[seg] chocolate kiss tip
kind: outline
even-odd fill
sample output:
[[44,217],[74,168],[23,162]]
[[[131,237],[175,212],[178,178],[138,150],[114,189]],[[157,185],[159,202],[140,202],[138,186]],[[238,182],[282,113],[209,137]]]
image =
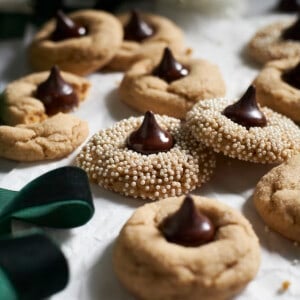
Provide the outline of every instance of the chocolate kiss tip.
[[285,29],[282,33],[282,38],[286,40],[294,40],[299,41],[300,39],[300,15],[298,12],[298,16],[296,21],[289,27]]
[[158,124],[153,113],[151,111],[147,111],[144,116],[144,119],[140,127],[135,131],[131,133],[127,139],[126,143],[128,148],[142,154],[151,154],[168,151],[172,148],[174,144],[174,140],[171,134],[161,128]]
[[186,246],[199,246],[209,242],[214,239],[215,232],[215,228],[213,224],[209,218],[203,214],[197,211],[194,201],[190,195],[187,195],[178,211],[173,214],[165,219],[160,226],[160,229],[168,241],[173,243],[180,244]]
[[297,89],[300,89],[300,61],[293,69],[289,70],[286,72],[282,74],[282,79],[287,83]]
[[187,68],[186,68],[175,59],[173,55],[171,50],[167,47],[166,47],[163,54],[162,58],[160,62],[154,69],[152,72],[152,75],[156,76],[164,80],[169,83],[176,80],[180,79],[188,75],[189,71]]
[[76,106],[78,106],[79,100],[77,95],[72,86],[63,79],[60,73],[58,66],[54,65],[51,69],[48,78],[43,82],[38,85],[35,97],[41,101],[42,101],[45,107],[46,111],[48,115],[53,115],[59,112],[67,112]]
[[130,14],[130,17],[127,24],[124,27],[124,38],[125,40],[141,42],[145,39],[151,37],[154,33],[154,28],[144,20],[141,17],[138,11],[136,10],[132,10]]
[[247,90],[240,100],[224,109],[223,114],[234,122],[243,126],[248,129],[251,127],[264,127],[268,124],[265,116],[260,110],[257,104],[256,97],[256,92],[255,87],[251,85]]
[[63,11],[59,10],[56,13],[56,27],[51,37],[53,41],[59,41],[64,40],[70,38],[82,37],[82,36],[86,35],[87,31],[85,27],[76,24],[73,20],[63,13]]

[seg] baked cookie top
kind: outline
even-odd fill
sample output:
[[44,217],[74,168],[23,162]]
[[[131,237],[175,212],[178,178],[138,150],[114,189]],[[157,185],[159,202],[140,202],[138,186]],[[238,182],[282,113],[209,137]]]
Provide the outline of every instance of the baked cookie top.
[[249,42],[248,47],[249,55],[253,57],[257,61],[261,63],[265,63],[272,60],[276,60],[286,58],[295,58],[300,56],[300,34],[298,37],[294,35],[284,34],[287,30],[294,26],[296,31],[299,31],[300,27],[299,18],[298,20],[288,21],[282,21],[271,24],[259,30],[253,37]]
[[100,68],[108,62],[114,56],[121,45],[123,34],[120,22],[114,16],[102,11],[90,10],[80,10],[68,15],[69,20],[64,23],[74,22],[76,26],[80,26],[86,29],[86,34],[78,36],[70,36],[69,30],[66,30],[64,25],[61,31],[68,32],[69,38],[59,39],[53,37],[56,30],[56,26],[62,23],[62,21],[57,21],[53,19],[46,23],[34,37],[29,49],[29,57],[31,65],[37,70],[47,70],[56,64],[63,70],[71,72],[76,74],[83,75],[90,73]]
[[[118,17],[122,25],[125,32],[123,42],[115,57],[111,61],[108,66],[109,69],[120,71],[125,71],[137,61],[147,58],[154,59],[161,56],[165,47],[170,47],[176,54],[181,55],[189,54],[184,49],[183,34],[182,30],[174,23],[170,20],[164,17],[147,13],[142,13],[132,12],[121,15]],[[126,27],[130,29],[135,37],[135,41],[132,36],[127,39],[128,34],[127,33]],[[149,29],[142,36],[142,40],[140,37],[141,33],[145,27]]]
[[[165,48],[164,54],[160,61],[144,60],[137,63],[126,73],[122,81],[119,89],[121,100],[138,111],[144,112],[150,110],[160,114],[164,114],[183,119],[190,108],[197,102],[203,99],[207,99],[224,96],[226,88],[218,66],[202,59],[175,59],[172,54],[169,48]],[[177,72],[182,71],[183,67],[187,72],[182,76]],[[175,77],[170,81],[170,75]],[[181,69],[177,66],[181,65]]]
[[261,105],[269,107],[275,111],[287,116],[296,122],[300,122],[300,81],[296,78],[300,78],[300,71],[299,58],[292,58],[288,59],[273,61],[267,64],[262,70],[255,80],[254,85],[255,83],[257,94],[257,100]]
[[126,288],[130,290],[137,298],[144,299],[199,299],[199,294],[203,300],[224,299],[230,299],[237,293],[256,275],[260,262],[260,250],[257,238],[249,222],[237,211],[215,200],[197,196],[192,196],[197,212],[207,216],[211,221],[216,229],[212,240],[198,246],[184,246],[167,240],[162,231],[161,227],[165,220],[180,210],[183,205],[184,197],[170,198],[153,203],[145,205],[137,209],[122,229],[116,243],[113,256],[114,268],[119,278]]
[[30,161],[37,161],[62,158],[66,156],[75,150],[88,136],[88,124],[76,117],[69,114],[60,113],[37,124],[33,124],[19,125],[15,127],[7,126],[0,126],[0,157],[14,160],[27,162]]
[[[99,132],[93,136],[83,148],[76,159],[76,164],[87,172],[90,180],[105,188],[127,196],[138,197],[145,199],[155,200],[184,194],[194,189],[210,179],[213,170],[215,166],[215,157],[212,151],[196,141],[187,130],[180,125],[180,120],[164,116],[154,115],[147,111],[145,117],[133,117],[118,122],[111,128]],[[139,151],[143,146],[151,148],[153,144],[157,138],[163,136],[162,141],[167,137],[161,132],[168,132],[172,137],[174,142],[162,151],[158,150],[154,153],[143,154],[129,147],[127,139],[131,138],[130,143]],[[151,125],[154,120],[162,131],[152,131]],[[140,138],[133,138],[132,134],[137,131],[141,134]]]
[[[259,110],[255,103],[251,102],[255,100],[255,90],[251,87],[238,103],[227,99],[213,99],[201,101],[195,105],[191,111],[187,113],[187,126],[195,138],[199,141],[210,147],[216,152],[220,152],[232,158],[259,163],[280,163],[298,152],[300,148],[300,131],[297,125],[292,121],[286,117],[275,112],[268,108],[263,107]],[[245,125],[241,125],[232,117],[227,117],[223,111],[232,105],[236,106],[247,94],[251,101],[245,106],[245,110],[236,111],[236,117],[243,119],[246,113],[255,118],[258,114],[264,121],[261,128],[257,125],[249,127]],[[253,106],[257,107],[252,111]]]
[[[37,98],[37,91],[39,86],[46,81],[48,81],[48,97],[46,94],[46,106],[51,100],[51,92],[57,98],[58,94],[66,95],[75,94],[79,102],[83,101],[87,96],[90,86],[89,81],[81,77],[68,73],[62,71],[60,75],[55,67],[51,72],[47,71],[45,72],[35,73],[21,78],[8,84],[0,98],[0,119],[4,124],[12,126],[19,124],[25,124],[38,123],[46,119],[48,116],[45,105],[42,101]],[[79,104],[63,107],[58,102],[58,111],[66,112]],[[64,99],[60,96],[59,100],[61,103]],[[68,104],[69,99],[66,99]]]
[[300,195],[300,154],[294,156],[279,166],[275,167],[260,180],[256,187],[253,198],[257,210],[263,219],[267,226],[283,235],[285,237],[295,241],[300,242],[300,201],[299,203]]

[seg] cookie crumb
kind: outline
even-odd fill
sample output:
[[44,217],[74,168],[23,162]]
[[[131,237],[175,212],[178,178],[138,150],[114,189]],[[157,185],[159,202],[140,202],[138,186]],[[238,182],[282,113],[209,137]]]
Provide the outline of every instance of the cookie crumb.
[[187,48],[186,51],[186,55],[188,55],[188,56],[192,55],[193,51],[193,49],[191,48]]
[[279,293],[283,293],[287,291],[289,288],[291,284],[291,282],[287,280],[283,281],[279,290]]

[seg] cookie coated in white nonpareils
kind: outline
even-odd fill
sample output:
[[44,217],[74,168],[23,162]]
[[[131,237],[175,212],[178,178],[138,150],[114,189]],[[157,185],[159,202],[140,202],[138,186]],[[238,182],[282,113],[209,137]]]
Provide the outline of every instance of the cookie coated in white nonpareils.
[[153,200],[161,199],[172,196],[178,196],[187,193],[206,182],[210,179],[213,170],[215,166],[215,156],[213,152],[195,140],[189,132],[180,124],[180,120],[165,116],[155,115],[157,121],[160,126],[171,134],[175,140],[175,144],[169,151],[146,155],[128,149],[126,145],[126,140],[131,133],[139,127],[143,120],[143,117],[133,117],[121,121],[117,123],[111,128],[99,132],[92,137],[81,151],[76,160],[76,164],[87,172],[90,180],[105,188],[127,196],[136,197]]
[[267,125],[264,127],[253,127],[247,128],[234,122],[228,118],[222,113],[227,106],[231,105],[234,101],[222,98],[223,99],[215,99],[205,100],[197,103],[187,115],[187,126],[195,138],[203,143],[208,147],[212,147],[215,152],[220,152],[230,157],[252,162],[261,163],[279,163],[284,161],[300,150],[300,131],[297,125],[287,118],[265,107],[261,108],[267,120]]

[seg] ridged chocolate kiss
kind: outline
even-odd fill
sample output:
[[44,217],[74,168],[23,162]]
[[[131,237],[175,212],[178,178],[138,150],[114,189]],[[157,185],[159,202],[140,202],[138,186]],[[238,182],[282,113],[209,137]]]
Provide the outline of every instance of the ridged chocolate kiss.
[[256,92],[254,87],[250,86],[246,92],[239,101],[225,108],[223,115],[230,119],[234,122],[240,124],[248,129],[251,127],[263,127],[267,125],[267,121],[265,116],[260,110],[257,104],[256,97]]
[[174,243],[186,246],[197,246],[205,244],[210,242],[214,239],[215,233],[215,227],[211,220],[206,216],[198,211],[191,196],[186,196],[179,210],[172,215],[166,218],[160,225],[160,229],[163,234],[168,241]]
[[125,40],[134,41],[140,42],[149,37],[153,36],[154,32],[154,28],[144,20],[142,19],[140,15],[137,11],[133,10],[131,14],[130,18],[128,22],[124,27],[124,38]]
[[153,113],[148,110],[145,114],[143,122],[139,128],[135,131],[131,133],[126,142],[128,148],[137,152],[144,154],[152,154],[161,152],[165,152],[171,149],[174,144],[174,140],[171,134],[161,128],[158,124]]
[[163,56],[158,66],[153,70],[152,75],[156,76],[164,80],[169,83],[184,77],[188,75],[189,71],[187,68],[186,68],[176,60],[175,59],[169,47],[165,48]]
[[60,72],[57,66],[53,66],[51,70],[49,76],[46,81],[42,82],[37,88],[36,92],[35,97],[43,102],[45,107],[47,115],[52,115],[61,112],[66,112],[71,110],[78,105],[79,101],[78,97],[74,90],[72,86],[68,83],[61,77]]
[[300,40],[300,17],[298,14],[298,17],[296,21],[289,27],[283,31],[282,36],[283,39],[286,40]]
[[59,41],[71,38],[74,38],[81,37],[87,34],[87,31],[85,27],[78,25],[61,11],[59,10],[56,15],[56,27],[52,35],[51,39],[54,41]]
[[298,63],[297,66],[283,74],[282,77],[283,80],[290,85],[298,89],[300,89],[300,63]]
[[299,12],[300,8],[300,1],[298,0],[281,0],[280,2],[279,0],[278,9],[279,11],[288,12]]

